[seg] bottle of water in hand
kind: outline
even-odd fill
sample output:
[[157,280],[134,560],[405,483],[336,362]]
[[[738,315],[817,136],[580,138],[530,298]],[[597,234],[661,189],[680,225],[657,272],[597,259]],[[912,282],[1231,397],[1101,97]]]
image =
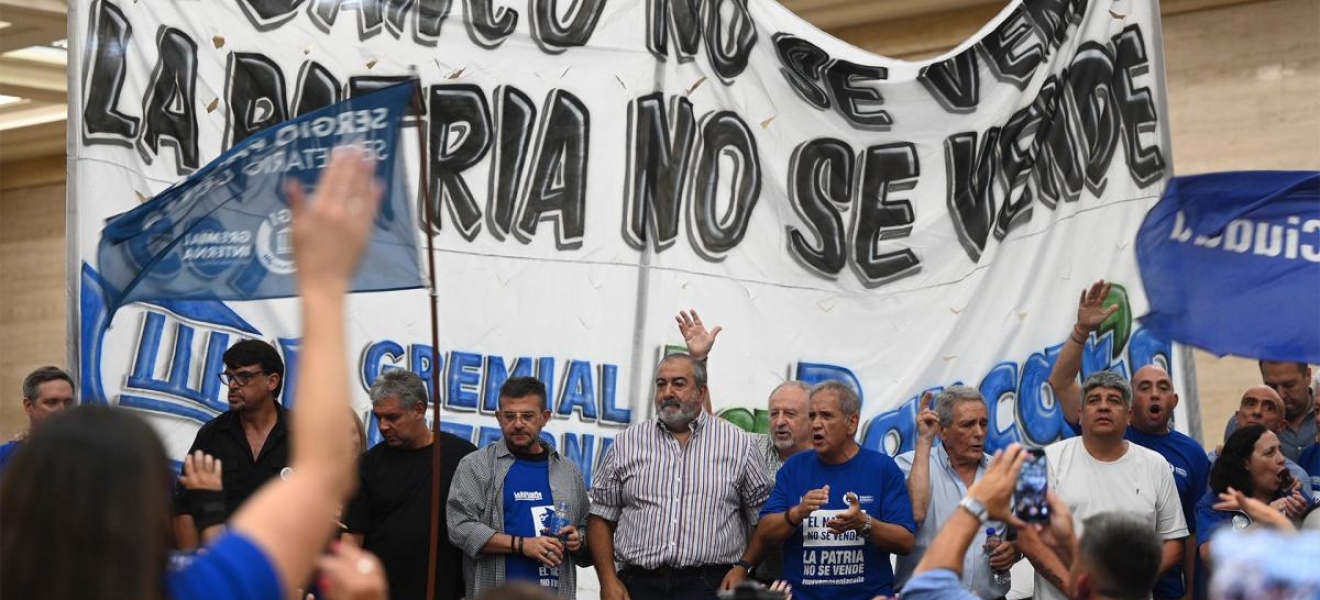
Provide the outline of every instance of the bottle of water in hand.
[[551,520],[551,529],[550,534],[559,538],[561,542],[567,544],[566,535],[562,534],[561,531],[572,524],[570,508],[568,501],[560,501]]
[[[983,546],[983,551],[986,556],[990,556],[993,552],[1004,540],[993,527],[986,530],[986,540]],[[1009,570],[992,570],[992,577],[994,585],[1011,585],[1011,574]]]

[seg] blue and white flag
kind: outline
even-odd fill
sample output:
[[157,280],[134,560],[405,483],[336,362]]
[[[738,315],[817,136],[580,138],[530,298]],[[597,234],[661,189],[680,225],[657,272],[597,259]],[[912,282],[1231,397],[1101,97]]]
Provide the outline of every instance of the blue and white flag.
[[110,312],[130,302],[172,300],[248,300],[297,296],[291,234],[291,212],[284,192],[286,179],[294,178],[313,188],[335,146],[361,144],[367,156],[376,159],[376,176],[382,181],[385,195],[371,239],[351,287],[352,291],[380,291],[416,288],[426,285],[418,264],[417,231],[410,216],[404,162],[398,159],[401,123],[417,90],[413,83],[395,85],[319,109],[253,134],[189,177],[136,208],[107,220],[98,248],[98,268],[108,287]]
[[1140,321],[1156,335],[1223,355],[1231,354],[1254,358],[1320,363],[1320,172],[1279,172],[1261,171],[1220,173],[1174,178],[1158,204],[1148,214],[1137,236],[1137,257],[1151,312]]

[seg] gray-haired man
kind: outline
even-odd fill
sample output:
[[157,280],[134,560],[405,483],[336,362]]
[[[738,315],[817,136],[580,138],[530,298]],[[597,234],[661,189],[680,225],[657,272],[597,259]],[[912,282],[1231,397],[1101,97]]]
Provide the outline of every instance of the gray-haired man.
[[[390,589],[389,597],[400,600],[425,598],[429,545],[433,435],[425,420],[427,393],[423,381],[413,372],[392,369],[381,374],[370,388],[372,410],[384,441],[366,452],[359,458],[359,489],[345,512],[345,522],[350,533],[362,547],[377,555],[385,567]],[[443,510],[440,515],[441,538],[436,563],[438,578],[436,596],[437,600],[456,600],[464,595],[463,579],[453,575],[462,572],[462,555],[447,539]],[[477,449],[471,443],[451,434],[440,432],[441,447],[440,494],[447,496],[458,464],[462,458]]]
[[[895,580],[899,588],[909,579],[936,535],[948,520],[960,511],[959,503],[973,484],[983,476],[991,458],[983,449],[989,425],[987,405],[979,391],[969,386],[953,385],[933,397],[928,391],[921,399],[921,410],[917,417],[918,433],[916,449],[897,456],[895,461],[905,474],[917,526],[915,550],[910,554],[898,556]],[[982,598],[1003,598],[1009,591],[1009,582],[996,583],[993,572],[1007,570],[1020,558],[1013,544],[1005,541],[988,557],[982,552],[987,528],[992,527],[1002,536],[1005,528],[1003,522],[991,522],[979,528],[963,561],[961,572],[962,584]]]
[[[1157,533],[1162,541],[1161,573],[1182,561],[1184,540],[1189,534],[1168,463],[1160,454],[1124,439],[1132,404],[1132,390],[1126,378],[1110,371],[1094,373],[1083,382],[1080,424],[1082,435],[1057,442],[1045,448],[1049,469],[1049,487],[1070,507],[1078,534],[1085,535],[1082,524],[1090,517],[1105,512],[1118,511],[1134,515]],[[1036,571],[1036,599],[1066,599],[1067,569],[1059,565],[1033,561]]]

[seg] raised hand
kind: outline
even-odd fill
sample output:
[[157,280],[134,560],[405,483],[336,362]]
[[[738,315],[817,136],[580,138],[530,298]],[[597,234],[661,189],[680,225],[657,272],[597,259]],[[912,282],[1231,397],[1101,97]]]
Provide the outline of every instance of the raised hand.
[[691,309],[686,311],[681,311],[676,317],[676,322],[688,348],[689,354],[697,360],[704,360],[709,354],[714,344],[716,336],[723,330],[719,325],[708,331],[695,310]]
[[1096,330],[1104,320],[1118,310],[1118,304],[1112,304],[1104,307],[1104,302],[1108,298],[1112,285],[1102,280],[1098,280],[1091,285],[1089,289],[1083,291],[1079,302],[1076,326],[1082,334],[1091,332]]
[[938,434],[940,427],[939,417],[932,407],[934,395],[931,391],[926,391],[922,396],[919,403],[919,411],[917,416],[918,438],[918,442],[932,443],[935,436]]
[[1273,506],[1252,498],[1229,486],[1226,491],[1219,494],[1220,501],[1213,505],[1214,509],[1224,511],[1237,510],[1242,511],[1252,518],[1253,522],[1285,531],[1291,531],[1295,529],[1284,512]]
[[223,491],[222,475],[223,471],[222,461],[198,449],[192,454],[186,456],[179,482],[188,490],[206,490]]
[[1029,454],[1019,444],[1015,443],[995,453],[982,477],[974,482],[966,494],[982,502],[991,518],[998,520],[1007,520],[1010,515],[1010,506],[1013,492],[1022,466]]

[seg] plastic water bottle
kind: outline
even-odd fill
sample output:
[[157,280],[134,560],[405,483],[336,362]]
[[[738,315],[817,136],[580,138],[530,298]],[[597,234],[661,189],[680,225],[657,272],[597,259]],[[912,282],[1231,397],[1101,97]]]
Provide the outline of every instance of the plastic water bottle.
[[[986,530],[986,540],[983,546],[983,551],[985,555],[989,556],[1004,540],[993,527]],[[992,575],[993,583],[998,586],[1011,585],[1011,573],[1007,570],[992,570]]]
[[553,518],[551,519],[552,527],[551,534],[559,538],[561,542],[567,543],[566,536],[560,533],[564,528],[572,525],[570,507],[568,501],[560,501],[557,505]]

